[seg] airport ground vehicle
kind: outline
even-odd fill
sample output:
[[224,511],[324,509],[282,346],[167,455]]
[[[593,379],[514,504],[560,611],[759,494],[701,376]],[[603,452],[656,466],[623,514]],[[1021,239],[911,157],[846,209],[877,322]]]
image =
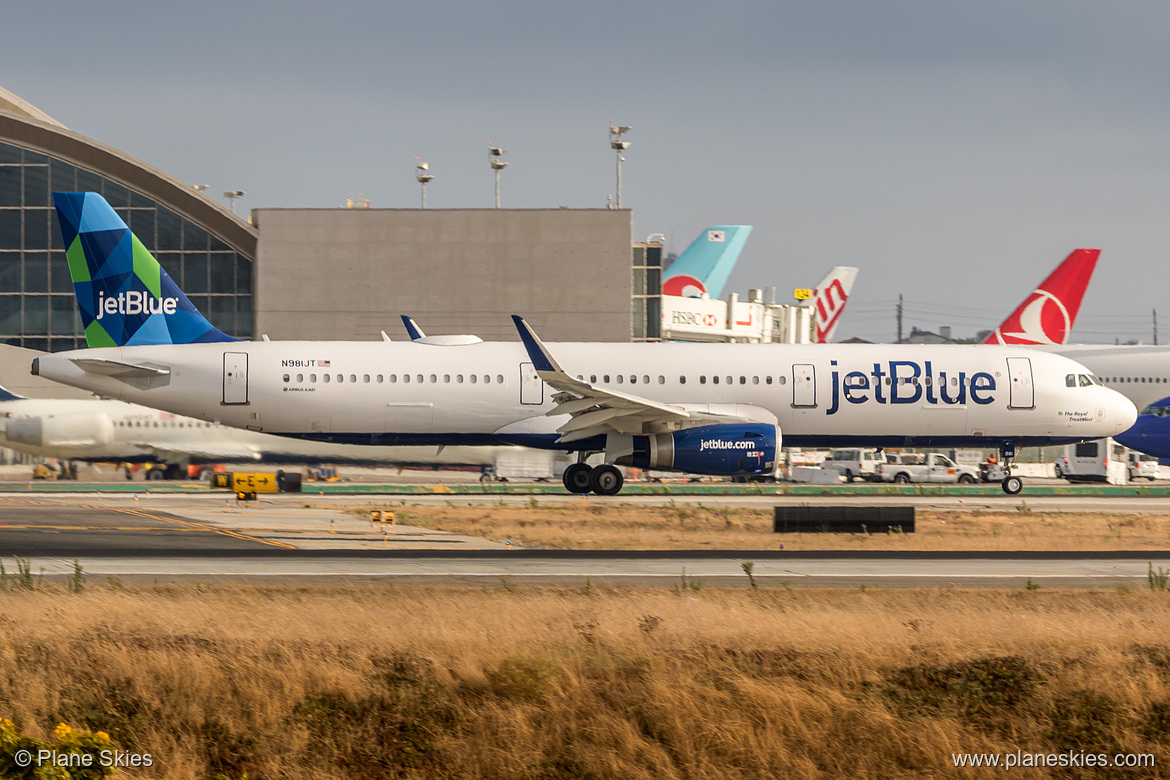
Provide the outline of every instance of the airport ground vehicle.
[[1062,456],[1055,461],[1055,475],[1071,482],[1105,482],[1111,484],[1125,484],[1129,477],[1126,447],[1109,438],[1066,445]]
[[1140,478],[1152,481],[1158,479],[1160,475],[1160,468],[1157,458],[1137,452],[1131,451],[1127,453],[1128,478],[1132,481]]
[[859,478],[868,481],[879,481],[875,468],[883,461],[882,454],[875,449],[863,448],[839,448],[831,451],[828,457],[821,464],[821,468],[828,470],[835,470],[849,483]]
[[973,484],[979,481],[979,471],[976,467],[957,464],[941,453],[892,453],[887,455],[887,462],[878,464],[876,471],[880,481],[902,483],[916,482]]

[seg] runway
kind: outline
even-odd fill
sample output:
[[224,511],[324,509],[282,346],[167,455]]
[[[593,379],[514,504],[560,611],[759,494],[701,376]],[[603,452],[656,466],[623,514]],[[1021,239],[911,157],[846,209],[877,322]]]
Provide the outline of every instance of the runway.
[[[32,568],[50,577],[69,575],[77,559],[89,577],[139,581],[382,583],[561,585],[678,585],[686,575],[709,585],[751,585],[741,564],[752,560],[756,582],[767,586],[1022,587],[1030,580],[1045,587],[1145,586],[1149,565],[1170,570],[1170,550],[1122,552],[892,552],[732,551],[638,552],[518,550],[486,539],[403,525],[386,525],[343,511],[342,506],[368,502],[383,506],[407,504],[359,496],[269,495],[255,505],[240,505],[226,494],[41,494],[0,496],[0,558],[32,558]],[[594,505],[693,503],[708,506],[769,506],[810,501],[807,497],[741,496],[682,498],[658,497],[411,496],[410,504],[550,505],[586,501]],[[965,499],[945,496],[826,497],[835,504],[902,505],[959,511],[1018,507],[1023,497]],[[1136,497],[1059,497],[1036,498],[1033,511],[1167,512],[1165,500]]]

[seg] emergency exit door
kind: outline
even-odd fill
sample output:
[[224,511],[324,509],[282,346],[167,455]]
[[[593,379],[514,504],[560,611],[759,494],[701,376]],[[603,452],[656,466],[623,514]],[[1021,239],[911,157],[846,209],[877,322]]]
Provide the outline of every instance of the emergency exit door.
[[1009,383],[1009,408],[1020,409],[1035,409],[1032,369],[1029,358],[1017,357],[1010,357],[1006,359],[1008,367]]
[[542,405],[544,401],[544,381],[540,378],[531,362],[523,362],[519,364],[520,374],[520,404],[525,405]]
[[222,405],[237,405],[248,404],[248,354],[241,352],[225,352],[223,358],[223,396]]
[[816,405],[815,367],[811,364],[794,364],[792,369],[793,395],[792,407],[798,407],[810,408]]

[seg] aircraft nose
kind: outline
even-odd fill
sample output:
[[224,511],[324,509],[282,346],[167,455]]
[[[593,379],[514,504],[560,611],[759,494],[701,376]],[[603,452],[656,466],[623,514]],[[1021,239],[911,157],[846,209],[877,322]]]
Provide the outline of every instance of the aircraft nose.
[[1110,389],[1105,389],[1110,395],[1107,406],[1108,420],[1114,423],[1114,434],[1121,433],[1132,428],[1137,419],[1138,411],[1134,403],[1117,391]]

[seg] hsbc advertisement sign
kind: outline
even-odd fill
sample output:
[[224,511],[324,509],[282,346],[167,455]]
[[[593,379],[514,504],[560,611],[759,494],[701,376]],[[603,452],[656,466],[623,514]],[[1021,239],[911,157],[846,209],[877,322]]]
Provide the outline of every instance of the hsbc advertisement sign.
[[728,331],[743,335],[761,335],[764,324],[764,306],[757,304],[737,302],[734,306],[732,323],[728,325],[728,303],[724,301],[664,295],[662,299],[662,333],[667,337],[672,333],[696,335],[726,336]]

